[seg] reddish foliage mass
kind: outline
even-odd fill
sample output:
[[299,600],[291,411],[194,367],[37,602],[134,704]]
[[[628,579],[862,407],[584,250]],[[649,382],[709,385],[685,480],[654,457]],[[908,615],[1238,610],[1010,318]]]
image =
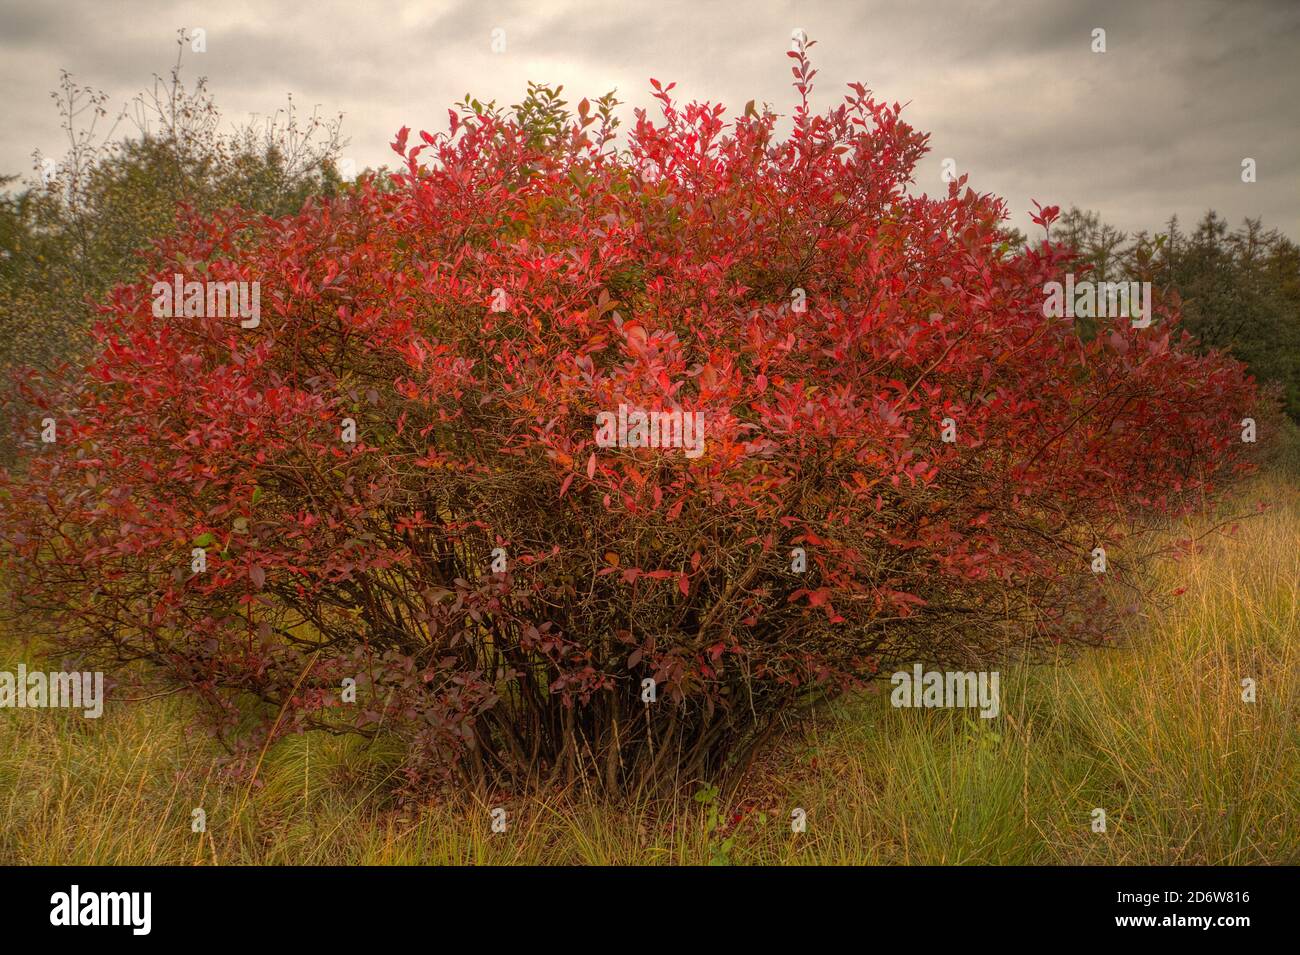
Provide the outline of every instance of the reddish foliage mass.
[[[404,734],[415,773],[527,782],[587,775],[610,788],[718,772],[741,763],[782,714],[912,660],[977,668],[1107,639],[1116,599],[1089,566],[1095,545],[1121,552],[1140,520],[1181,510],[1242,467],[1239,423],[1256,396],[1238,363],[1193,355],[1167,302],[1147,329],[1116,319],[1085,341],[1070,321],[1043,317],[1044,286],[1070,268],[1070,252],[1050,245],[1008,250],[999,233],[1004,204],[957,181],[938,199],[908,193],[926,139],[859,85],[823,116],[807,110],[807,58],[794,55],[801,105],[784,140],[769,110],[724,122],[721,106],[679,105],[656,83],[661,119],[641,113],[622,153],[585,100],[573,119],[544,123],[480,112],[438,134],[398,134],[401,174],[364,178],[350,194],[279,221],[236,211],[188,224],[153,253],[147,272],[103,304],[98,359],[57,386],[24,386],[24,428],[54,416],[60,430],[3,489],[8,574],[19,599],[59,614],[61,641],[90,661],[148,660],[218,704],[249,693],[285,708],[279,731],[316,725]],[[262,316],[256,329],[228,317],[153,315],[153,286],[179,272],[187,279],[260,282]],[[596,415],[620,407],[701,413],[705,451],[596,445]],[[357,679],[356,704],[340,699],[344,677]],[[643,679],[656,680],[656,702],[642,702]],[[206,570],[192,572],[193,548],[205,548]],[[1126,563],[1114,555],[1106,579],[1125,575]]]

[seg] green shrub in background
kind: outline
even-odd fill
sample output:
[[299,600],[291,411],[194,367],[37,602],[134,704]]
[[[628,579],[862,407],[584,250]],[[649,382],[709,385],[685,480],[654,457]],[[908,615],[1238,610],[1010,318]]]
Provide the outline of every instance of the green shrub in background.
[[296,212],[313,195],[332,195],[344,185],[338,169],[341,118],[301,117],[292,100],[264,121],[222,131],[220,114],[202,76],[190,88],[181,79],[181,53],[188,41],[183,31],[178,37],[178,58],[167,79],[155,75],[153,88],[137,95],[106,129],[110,117],[105,93],[76,83],[66,71],[54,96],[68,141],[67,153],[58,163],[36,156],[36,178],[13,192],[16,176],[0,177],[0,184],[12,190],[0,198],[0,372],[24,365],[43,367],[78,358],[87,344],[94,313],[85,302],[102,300],[106,290],[138,273],[138,251],[173,231],[180,202],[205,212],[236,205],[278,217]]

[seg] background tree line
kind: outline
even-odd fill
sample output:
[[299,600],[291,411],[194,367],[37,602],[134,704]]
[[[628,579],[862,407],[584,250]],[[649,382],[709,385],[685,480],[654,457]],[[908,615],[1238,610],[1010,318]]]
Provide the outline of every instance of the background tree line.
[[1257,379],[1280,388],[1285,409],[1292,419],[1300,420],[1300,246],[1275,229],[1265,229],[1261,218],[1248,218],[1235,230],[1213,210],[1208,210],[1190,232],[1181,228],[1176,216],[1169,220],[1162,231],[1125,233],[1103,222],[1097,212],[1072,208],[1053,225],[1052,237],[1075,248],[1101,281],[1150,281],[1154,288],[1181,298],[1184,327],[1198,339],[1200,349],[1224,349],[1246,364]]

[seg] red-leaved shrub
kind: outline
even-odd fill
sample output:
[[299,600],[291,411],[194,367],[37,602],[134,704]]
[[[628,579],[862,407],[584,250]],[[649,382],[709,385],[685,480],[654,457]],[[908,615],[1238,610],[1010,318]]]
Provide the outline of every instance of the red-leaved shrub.
[[[981,668],[1107,640],[1120,605],[1107,581],[1135,569],[1118,555],[1096,575],[1092,548],[1127,554],[1125,539],[1149,517],[1179,512],[1242,467],[1240,425],[1256,398],[1240,364],[1193,354],[1159,294],[1151,327],[1108,319],[1085,341],[1068,319],[1044,318],[1044,285],[1072,267],[1069,251],[1047,244],[1009,250],[999,231],[1004,204],[956,181],[940,199],[909,194],[911,172],[927,141],[860,85],[824,116],[808,110],[809,64],[794,53],[800,104],[784,140],[767,109],[724,122],[721,106],[680,105],[655,81],[662,120],[639,113],[626,150],[615,151],[609,99],[571,114],[543,87],[512,115],[485,108],[452,114],[447,132],[397,135],[401,174],[365,177],[349,194],[278,221],[239,211],[198,219],[150,253],[146,272],[103,303],[97,359],[60,383],[24,382],[14,422],[32,443],[26,468],[3,484],[8,584],[24,606],[55,614],[60,642],[92,665],[144,659],[231,713],[241,694],[268,700],[279,732],[315,726],[403,735],[414,775],[526,784],[585,777],[612,790],[715,775],[742,764],[784,714],[913,661]],[[678,448],[597,446],[598,415],[620,408],[699,413],[705,429],[699,455]],[[261,324],[202,314],[155,316],[155,284],[184,280],[260,283]],[[57,441],[40,443],[42,419],[56,419]]]

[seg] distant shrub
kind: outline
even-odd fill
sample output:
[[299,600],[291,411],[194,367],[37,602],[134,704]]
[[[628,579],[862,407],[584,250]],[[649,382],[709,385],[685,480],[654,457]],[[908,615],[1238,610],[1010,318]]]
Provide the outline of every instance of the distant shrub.
[[235,205],[276,216],[298,212],[308,196],[334,193],[342,184],[335,166],[341,149],[340,121],[300,116],[292,101],[264,122],[223,132],[222,118],[203,78],[188,87],[182,79],[180,57],[166,80],[156,77],[153,88],[137,95],[117,117],[109,115],[106,95],[63,74],[55,99],[68,144],[64,156],[41,158],[42,175],[0,202],[0,370],[27,365],[47,368],[84,358],[91,341],[92,302],[101,301],[114,284],[137,278],[142,267],[140,253],[178,227],[178,206],[188,206],[204,215]]

